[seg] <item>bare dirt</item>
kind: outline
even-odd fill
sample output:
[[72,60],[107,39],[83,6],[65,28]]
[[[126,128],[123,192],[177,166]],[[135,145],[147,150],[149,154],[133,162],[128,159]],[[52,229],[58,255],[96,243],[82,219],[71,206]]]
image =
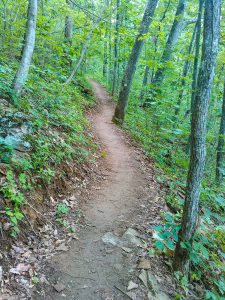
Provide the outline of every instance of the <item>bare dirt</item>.
[[[105,90],[97,82],[91,81],[99,103],[97,111],[90,116],[94,135],[102,146],[102,166],[100,171],[104,179],[98,185],[94,184],[90,189],[88,199],[84,199],[82,209],[85,215],[86,225],[79,233],[79,239],[71,243],[69,251],[53,257],[46,272],[49,284],[35,292],[33,299],[74,299],[78,300],[147,299],[146,293],[141,286],[141,282],[135,274],[137,258],[133,251],[130,254],[118,247],[111,247],[102,241],[102,237],[108,232],[112,232],[120,237],[130,227],[145,231],[143,220],[147,225],[156,224],[160,221],[160,212],[166,208],[159,200],[158,187],[154,179],[154,173],[151,168],[147,170],[137,149],[131,145],[129,140],[121,129],[115,126],[111,121],[114,108],[114,104]],[[128,283],[132,278],[139,286],[139,290],[126,296],[122,291],[127,292]],[[152,265],[152,271],[157,272],[157,268],[162,270],[162,267]],[[56,283],[60,284],[57,292],[54,287]],[[148,217],[145,216],[148,211]],[[143,253],[147,251],[142,249]]]

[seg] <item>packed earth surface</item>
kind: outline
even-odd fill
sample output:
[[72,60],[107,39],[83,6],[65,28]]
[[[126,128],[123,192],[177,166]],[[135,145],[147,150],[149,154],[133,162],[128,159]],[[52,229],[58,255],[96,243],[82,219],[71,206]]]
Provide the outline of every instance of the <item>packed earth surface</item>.
[[41,284],[34,291],[33,299],[75,299],[79,300],[100,299],[170,299],[168,293],[172,293],[171,289],[173,285],[164,266],[154,258],[149,259],[147,254],[148,242],[146,238],[147,229],[160,222],[160,213],[166,209],[159,196],[159,187],[154,178],[153,168],[146,162],[141,150],[132,144],[130,140],[122,130],[112,123],[112,118],[114,103],[103,87],[93,80],[92,82],[98,103],[97,109],[89,117],[93,127],[94,136],[101,145],[102,157],[99,170],[102,174],[102,180],[92,186],[82,201],[86,227],[82,228],[77,239],[71,243],[69,249],[65,249],[62,254],[54,256],[46,268],[47,283]]

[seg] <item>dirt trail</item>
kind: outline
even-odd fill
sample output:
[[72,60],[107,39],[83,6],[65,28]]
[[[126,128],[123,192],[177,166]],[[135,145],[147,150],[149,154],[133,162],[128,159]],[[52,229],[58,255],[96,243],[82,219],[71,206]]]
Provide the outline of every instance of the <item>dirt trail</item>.
[[105,90],[97,83],[93,81],[92,83],[97,97],[100,103],[99,110],[91,118],[94,133],[102,145],[106,157],[104,158],[105,164],[104,175],[106,179],[101,183],[99,187],[92,187],[90,194],[90,198],[84,205],[83,209],[88,227],[82,229],[79,235],[79,241],[75,241],[71,246],[69,251],[54,257],[51,263],[52,272],[50,281],[57,280],[64,284],[66,288],[62,293],[58,293],[53,289],[47,290],[44,296],[35,296],[34,299],[64,299],[74,299],[78,300],[123,299],[130,299],[115,288],[116,285],[125,291],[132,271],[132,263],[130,257],[121,249],[116,247],[110,248],[105,245],[101,239],[104,234],[110,231],[121,236],[128,227],[132,227],[134,220],[135,212],[140,206],[142,200],[147,197],[145,189],[147,182],[145,174],[141,171],[134,148],[128,144],[122,131],[111,122],[114,105]]

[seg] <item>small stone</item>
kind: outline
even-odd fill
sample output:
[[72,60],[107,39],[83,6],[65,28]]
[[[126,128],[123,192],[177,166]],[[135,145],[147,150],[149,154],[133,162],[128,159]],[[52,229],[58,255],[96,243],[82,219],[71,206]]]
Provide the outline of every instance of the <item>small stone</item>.
[[139,261],[139,263],[137,267],[139,269],[145,269],[146,270],[151,269],[151,266],[150,261],[144,258],[141,258]]
[[66,287],[65,286],[65,285],[59,282],[53,286],[55,290],[59,293],[63,291],[63,289],[64,291]]
[[132,281],[130,281],[128,285],[127,290],[130,291],[134,289],[137,289],[138,288],[138,284],[137,284]]
[[56,251],[68,251],[69,248],[63,243],[64,244],[61,244],[58,248],[57,246]]

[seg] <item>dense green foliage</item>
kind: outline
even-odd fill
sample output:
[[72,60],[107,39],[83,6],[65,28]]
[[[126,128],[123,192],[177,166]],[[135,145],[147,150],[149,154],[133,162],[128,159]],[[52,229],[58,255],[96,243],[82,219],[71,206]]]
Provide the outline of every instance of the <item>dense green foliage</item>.
[[[118,71],[116,75],[116,98],[118,94],[124,69],[138,31],[146,1],[128,1],[122,0],[118,9],[119,15],[119,57],[114,57],[114,45],[116,33],[116,1],[73,1],[70,8],[64,0],[39,1],[35,51],[27,82],[21,97],[15,96],[11,85],[18,66],[23,43],[26,21],[27,2],[20,0],[15,2],[10,0],[0,2],[1,15],[0,22],[1,33],[0,48],[1,52],[0,65],[0,96],[10,102],[10,111],[13,115],[18,111],[26,115],[26,121],[31,123],[32,132],[25,138],[32,146],[32,150],[26,155],[14,155],[13,146],[1,143],[1,160],[6,166],[6,179],[0,190],[8,201],[2,218],[11,222],[14,236],[18,231],[17,223],[24,217],[19,207],[25,203],[24,192],[44,184],[49,184],[54,176],[56,167],[64,160],[70,160],[75,157],[77,161],[82,162],[88,159],[90,151],[94,150],[93,143],[85,132],[88,126],[84,113],[85,108],[93,104],[93,98],[85,93],[88,83],[81,75],[86,75],[100,81],[112,92],[114,61],[118,60]],[[168,1],[159,1],[149,32],[145,37],[145,46],[137,68],[131,94],[124,127],[142,146],[148,155],[154,159],[155,165],[161,171],[157,178],[160,183],[168,185],[165,199],[172,213],[165,216],[165,222],[155,229],[160,237],[154,247],[164,253],[169,249],[173,251],[178,238],[179,225],[183,206],[187,173],[189,164],[189,152],[191,89],[194,50],[189,54],[188,49],[196,22],[190,22],[184,28],[174,49],[172,59],[166,65],[166,76],[163,82],[163,88],[156,101],[151,102],[150,106],[144,108],[140,93],[144,87],[144,99],[148,95],[155,72],[163,64],[160,60],[172,24],[178,1],[174,0]],[[224,226],[225,220],[225,186],[223,181],[219,186],[215,180],[216,162],[216,153],[223,94],[225,54],[224,10],[225,6],[223,0],[222,11],[221,38],[216,71],[210,105],[207,139],[207,160],[202,188],[199,226],[191,253],[191,281],[206,284],[205,299],[222,299],[225,294],[224,266],[225,254]],[[69,85],[64,85],[80,56],[93,24],[97,24],[94,29],[78,73]],[[188,1],[185,18],[188,21],[197,19],[198,1]],[[73,21],[73,39],[71,44],[64,37],[65,18],[69,15]],[[147,85],[143,87],[142,82],[146,65],[150,68],[149,80]],[[187,77],[182,78],[182,71],[186,59],[191,63]],[[179,103],[179,92],[184,89],[181,103]],[[186,289],[186,280],[182,278],[182,287]],[[1,112],[1,119],[7,111],[4,107]],[[59,215],[64,212],[63,207],[58,207]],[[183,78],[186,86],[180,85]],[[103,68],[107,71],[103,78]],[[109,2],[108,8],[102,8]]]
[[[56,4],[53,0],[45,9],[45,16],[39,12],[37,31],[37,39],[33,62],[29,73],[29,77],[22,95],[18,98],[10,87],[19,62],[19,55],[21,50],[26,21],[26,11],[27,7],[22,0],[15,5],[11,2],[6,4],[6,27],[2,34],[0,66],[0,88],[1,98],[7,100],[8,104],[3,103],[0,107],[1,122],[8,118],[10,122],[24,123],[29,125],[29,130],[24,142],[31,144],[31,149],[25,152],[17,151],[13,145],[5,143],[1,137],[1,170],[6,176],[0,188],[2,193],[6,200],[6,205],[0,218],[5,222],[10,221],[13,237],[19,232],[19,222],[24,217],[21,209],[26,203],[26,192],[34,189],[38,189],[51,183],[57,173],[58,165],[75,159],[78,164],[92,159],[90,153],[95,151],[95,147],[87,132],[89,124],[84,114],[86,108],[94,105],[94,100],[91,94],[89,84],[86,79],[80,76],[69,85],[62,85],[70,69],[68,62],[68,56],[74,54],[76,50],[71,51],[64,41],[62,30],[57,34],[52,31],[62,28],[62,23],[68,8],[63,2]],[[83,14],[79,14],[79,22],[85,22]],[[1,19],[1,28],[4,27]],[[58,20],[62,21],[59,27]],[[61,8],[61,14],[57,13]],[[54,14],[55,20],[51,19]],[[81,35],[80,39],[85,38]],[[73,14],[77,16],[77,12]]]

